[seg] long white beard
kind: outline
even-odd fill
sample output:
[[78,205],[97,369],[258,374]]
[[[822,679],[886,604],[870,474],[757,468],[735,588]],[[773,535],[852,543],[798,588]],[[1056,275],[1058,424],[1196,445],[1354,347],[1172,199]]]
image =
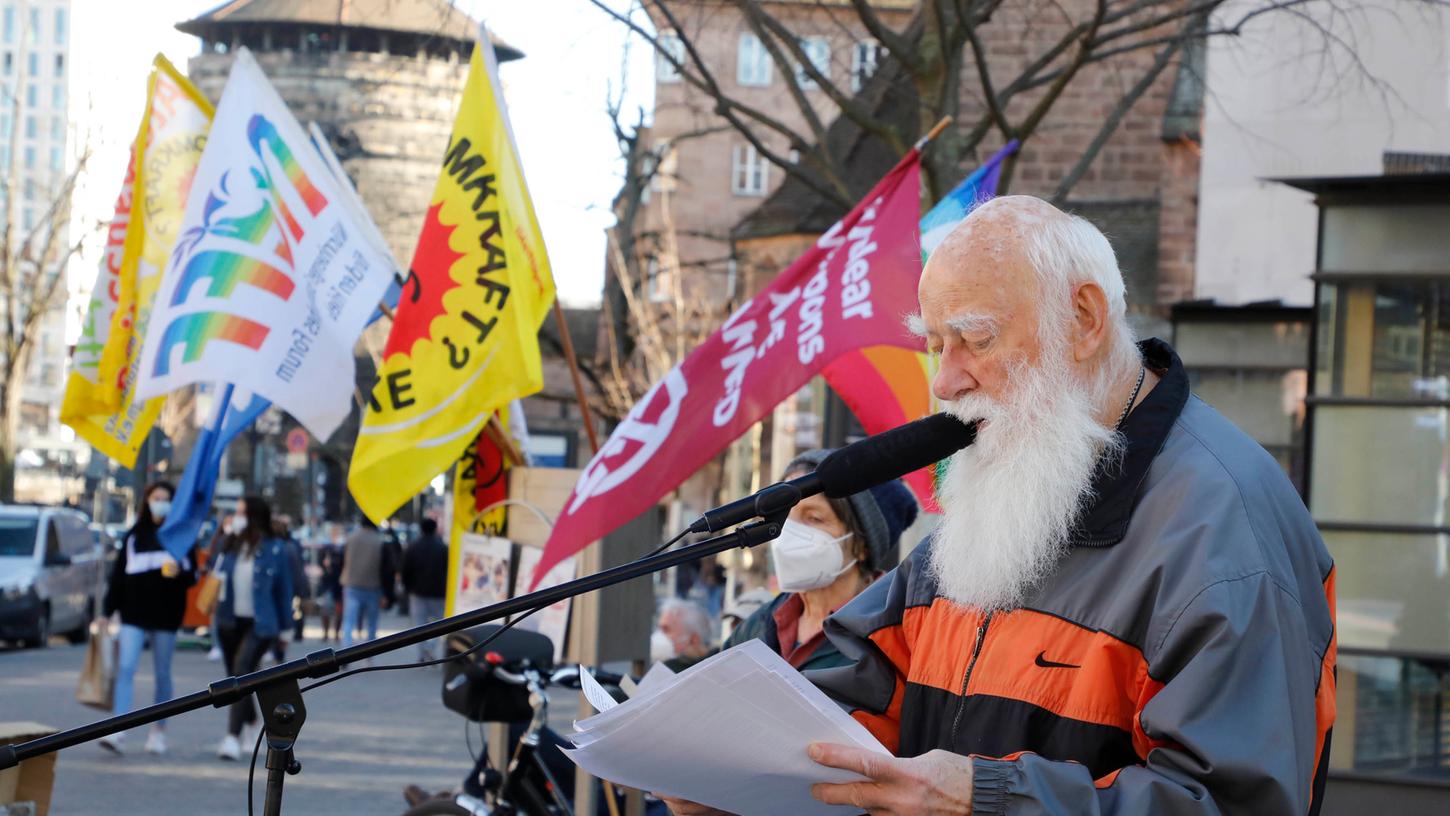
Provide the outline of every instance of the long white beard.
[[992,611],[1019,607],[1036,583],[1048,576],[1067,552],[1071,531],[1091,496],[1091,479],[1104,453],[1116,460],[1121,457],[1121,435],[1097,421],[1095,405],[1108,382],[1084,383],[1069,370],[1064,355],[1043,354],[1044,360],[1057,359],[1034,369],[1019,365],[1010,375],[1009,398],[1003,403],[973,394],[946,406],[963,421],[987,419],[975,444],[953,456],[937,496],[945,514],[931,541],[929,567],[942,595],[957,603]]

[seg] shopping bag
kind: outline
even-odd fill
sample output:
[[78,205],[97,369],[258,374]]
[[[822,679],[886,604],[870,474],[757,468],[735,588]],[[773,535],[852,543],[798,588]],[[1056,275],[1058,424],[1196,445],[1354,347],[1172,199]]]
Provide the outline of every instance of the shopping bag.
[[82,704],[108,712],[112,710],[116,669],[116,641],[106,620],[97,618],[90,623],[86,653],[75,696]]
[[195,608],[209,620],[215,610],[219,597],[222,584],[222,579],[213,571],[207,573],[200,581],[195,597]]

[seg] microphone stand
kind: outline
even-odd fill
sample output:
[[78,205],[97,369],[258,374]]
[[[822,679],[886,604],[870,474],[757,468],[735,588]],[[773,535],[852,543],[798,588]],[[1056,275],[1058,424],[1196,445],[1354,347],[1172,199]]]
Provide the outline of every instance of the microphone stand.
[[209,706],[221,708],[255,693],[261,706],[267,745],[267,780],[263,816],[280,816],[284,776],[298,774],[302,768],[291,751],[307,715],[298,681],[303,678],[320,678],[338,671],[342,666],[540,607],[730,549],[753,547],[779,537],[789,506],[720,536],[607,569],[594,574],[337,651],[327,647],[297,659],[251,673],[217,680],[208,689],[23,743],[0,746],[0,771],[13,767],[25,760]]

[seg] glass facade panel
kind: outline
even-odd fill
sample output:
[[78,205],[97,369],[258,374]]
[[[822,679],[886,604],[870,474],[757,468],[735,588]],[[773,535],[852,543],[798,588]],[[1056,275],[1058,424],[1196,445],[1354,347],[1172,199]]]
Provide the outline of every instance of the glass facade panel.
[[1450,205],[1423,204],[1390,206],[1362,205],[1333,205],[1324,207],[1320,246],[1321,269],[1328,271],[1379,273],[1446,271],[1450,264],[1450,232],[1443,228],[1450,220]]
[[1450,660],[1450,534],[1401,534],[1327,531],[1322,534],[1336,564],[1336,583],[1338,642],[1340,647],[1436,654]]
[[1437,407],[1357,406],[1319,406],[1315,407],[1310,506],[1316,521],[1327,522],[1439,526],[1450,526],[1450,473],[1450,409]]
[[1338,660],[1338,711],[1330,752],[1330,769],[1450,780],[1450,754],[1446,743],[1450,736],[1450,712],[1446,706],[1450,685],[1450,662],[1438,660],[1341,655]]
[[1318,395],[1391,399],[1450,399],[1450,281],[1427,280],[1326,284],[1320,286],[1318,372],[1315,388]]

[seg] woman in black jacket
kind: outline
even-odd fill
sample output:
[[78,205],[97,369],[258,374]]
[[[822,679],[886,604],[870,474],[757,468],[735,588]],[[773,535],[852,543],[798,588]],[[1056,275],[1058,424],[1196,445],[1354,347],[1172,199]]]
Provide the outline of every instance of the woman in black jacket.
[[[134,526],[126,533],[112,570],[103,605],[104,615],[119,613],[121,622],[113,714],[120,715],[131,710],[135,676],[146,640],[151,642],[155,680],[155,703],[165,702],[172,697],[171,661],[185,609],[187,590],[195,582],[194,549],[179,562],[161,545],[157,531],[169,512],[174,490],[169,483],[157,481],[144,490]],[[147,753],[162,754],[166,751],[163,719],[152,726],[145,745]],[[100,739],[100,745],[118,754],[123,753],[124,732]]]

